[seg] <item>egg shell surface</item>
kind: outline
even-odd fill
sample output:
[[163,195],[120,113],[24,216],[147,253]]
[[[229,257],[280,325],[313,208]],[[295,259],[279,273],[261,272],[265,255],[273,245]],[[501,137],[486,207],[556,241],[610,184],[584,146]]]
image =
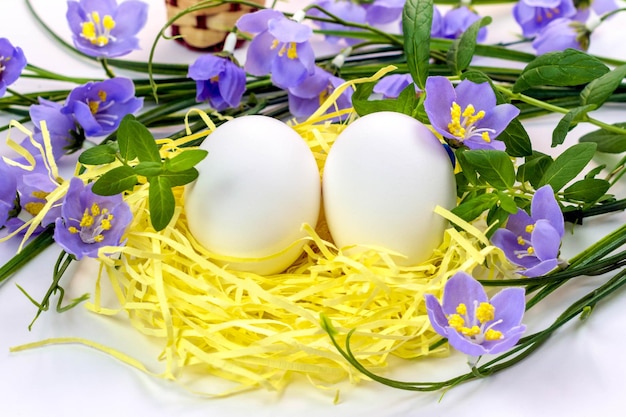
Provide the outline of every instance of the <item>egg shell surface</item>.
[[296,131],[281,121],[265,116],[251,115],[236,118],[222,124],[207,137],[200,147],[208,151],[208,156],[195,167],[200,171],[197,180],[186,187],[184,206],[190,232],[204,248],[217,255],[216,264],[228,264],[228,268],[266,275],[281,272],[294,262],[302,252],[303,242],[298,241],[306,234],[301,229],[303,222],[315,227],[319,215],[321,192],[320,174],[315,160],[308,146]]
[[437,205],[450,209],[456,205],[456,187],[452,164],[445,149],[433,133],[424,125],[412,117],[400,113],[384,111],[368,114],[351,123],[337,138],[330,150],[325,163],[323,175],[323,206],[330,233],[336,245],[350,253],[363,251],[368,246],[381,247],[405,255],[392,257],[398,265],[409,266],[427,260],[437,246],[441,243],[447,223],[445,219],[433,212]]

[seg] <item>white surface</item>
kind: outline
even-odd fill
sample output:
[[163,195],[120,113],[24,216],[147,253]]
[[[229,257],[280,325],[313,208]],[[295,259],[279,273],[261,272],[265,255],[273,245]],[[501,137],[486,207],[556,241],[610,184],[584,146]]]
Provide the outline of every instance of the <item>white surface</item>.
[[[147,376],[97,351],[81,346],[55,346],[12,354],[10,347],[51,337],[79,336],[111,346],[145,361],[150,368],[158,372],[162,368],[155,360],[159,348],[120,320],[97,316],[80,307],[63,314],[43,313],[30,333],[27,328],[36,309],[17,289],[16,284],[23,286],[36,299],[40,299],[49,284],[58,249],[53,247],[0,288],[0,408],[5,416],[131,416],[135,415],[166,416],[292,416],[297,414],[335,416],[552,416],[621,415],[626,384],[626,362],[623,357],[626,329],[620,297],[626,296],[623,291],[597,307],[587,322],[573,321],[563,328],[541,349],[519,365],[489,378],[456,387],[441,397],[441,393],[419,393],[396,390],[374,383],[364,383],[358,386],[342,385],[339,404],[333,405],[334,391],[319,391],[304,382],[291,385],[282,395],[263,391],[252,392],[225,399],[206,399],[191,394],[176,384]],[[24,49],[30,62],[48,69],[75,76],[101,76],[100,67],[75,58],[53,44],[34,23],[21,0],[2,0],[0,7],[0,33]],[[542,328],[571,302],[597,285],[602,278],[577,278],[530,312],[525,319],[532,332]],[[390,376],[404,380],[442,380],[467,371],[462,354],[446,358],[396,364]],[[563,248],[565,257],[571,256],[599,237],[621,225],[626,218],[623,213],[590,220],[566,241]],[[605,26],[592,42],[592,50],[626,59],[626,50],[615,44],[626,20],[620,16]],[[549,152],[550,133],[559,118],[547,117],[526,123],[536,148]],[[146,56],[152,38],[164,20],[163,0],[151,0],[151,22],[142,33],[144,49],[129,58],[140,59]],[[64,30],[64,0],[33,0],[34,4],[58,30]],[[69,285],[70,297],[93,289],[93,274],[83,265]],[[181,62],[195,56],[172,42],[164,42],[159,56]],[[610,122],[623,121],[623,106],[599,112],[598,117]],[[46,89],[50,84],[23,80],[13,87],[20,91]],[[496,21],[493,26],[508,38],[515,29],[511,21]],[[7,260],[16,248],[14,243],[0,245],[0,262]],[[581,125],[572,132],[567,143],[574,143],[578,136],[593,127]],[[489,38],[499,39],[494,30]]]

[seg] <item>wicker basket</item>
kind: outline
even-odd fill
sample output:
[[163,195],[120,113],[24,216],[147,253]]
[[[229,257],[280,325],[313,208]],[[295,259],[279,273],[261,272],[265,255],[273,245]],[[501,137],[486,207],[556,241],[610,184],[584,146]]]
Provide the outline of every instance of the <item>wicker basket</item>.
[[[172,35],[177,37],[180,42],[191,49],[206,51],[219,51],[223,47],[225,38],[234,25],[238,18],[244,14],[252,12],[259,9],[239,4],[231,3],[203,9],[182,16],[171,25]],[[165,0],[166,2],[168,20],[173,18],[178,14],[188,8],[197,4],[201,0]],[[260,5],[265,4],[265,0],[249,0]]]

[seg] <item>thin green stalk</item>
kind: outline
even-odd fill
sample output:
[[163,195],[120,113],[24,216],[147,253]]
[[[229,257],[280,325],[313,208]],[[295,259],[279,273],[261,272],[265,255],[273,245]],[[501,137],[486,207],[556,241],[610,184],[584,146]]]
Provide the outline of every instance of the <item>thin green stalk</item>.
[[19,252],[14,256],[0,268],[0,286],[11,276],[21,268],[54,243],[53,234],[53,227],[49,226],[38,235]]

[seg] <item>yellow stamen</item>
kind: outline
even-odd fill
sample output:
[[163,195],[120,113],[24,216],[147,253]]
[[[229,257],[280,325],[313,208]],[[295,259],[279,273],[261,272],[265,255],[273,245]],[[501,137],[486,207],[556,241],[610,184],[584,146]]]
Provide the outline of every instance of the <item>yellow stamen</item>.
[[525,227],[525,231],[528,233],[532,233],[535,227],[533,224],[530,224]]
[[98,242],[102,242],[104,240],[104,236],[101,234],[98,235],[94,237],[94,241],[100,243]]
[[463,315],[467,314],[467,308],[465,304],[464,303],[461,303],[457,306],[456,310],[457,314]]
[[219,75],[217,75],[215,76],[210,78],[210,82],[211,82],[215,83],[219,81]]
[[296,46],[296,43],[290,41],[287,52],[287,57],[290,59],[297,59],[298,57]]
[[466,327],[464,327],[459,330],[463,335],[471,337],[477,335],[481,333],[481,331],[479,327],[475,325],[470,328]]
[[517,243],[522,246],[526,243],[523,237],[522,236],[518,236],[517,239]]
[[462,331],[461,330],[465,324],[465,323],[464,319],[459,315],[457,314],[453,314],[448,317],[448,325],[454,329],[458,331]]
[[86,39],[91,40],[95,38],[96,37],[96,33],[95,26],[92,22],[84,22],[82,26],[82,34]]
[[484,132],[481,134],[481,138],[487,143],[490,143],[491,141],[491,137],[490,139],[489,134],[488,132]]
[[106,91],[100,90],[97,94],[100,99],[101,103],[102,102],[106,101],[107,97],[107,95]]
[[75,234],[79,233],[79,231],[76,227],[72,226],[70,226],[69,228],[68,226],[68,231],[73,234]]
[[96,101],[88,101],[88,103],[87,103],[91,113],[94,114],[98,113],[100,102]]
[[531,246],[530,245],[527,249],[527,253],[529,254],[533,254],[535,251],[533,247]]
[[45,204],[41,202],[29,202],[24,205],[24,209],[30,214],[34,216],[36,216],[40,213],[43,208]]
[[93,225],[94,221],[94,220],[93,216],[89,215],[88,211],[86,209],[85,211],[82,218],[80,222],[80,227],[89,227]]
[[490,341],[498,340],[502,339],[503,335],[502,332],[496,330],[490,329],[488,329],[485,333],[485,340]]
[[113,29],[114,28],[116,24],[113,18],[109,15],[105,15],[104,19],[103,20],[103,26],[105,29],[109,31]]
[[481,323],[485,323],[494,319],[495,307],[487,302],[483,302],[476,308],[476,317]]
[[31,194],[33,197],[41,199],[46,199],[46,197],[50,194],[48,193],[40,190],[38,191],[33,191]]
[[99,24],[100,22],[100,17],[99,12],[95,11],[91,13],[91,15],[92,19],[95,24]]
[[270,48],[271,49],[276,49],[278,47],[279,43],[280,42],[276,39],[275,38],[272,42],[272,44]]
[[93,203],[91,207],[91,214],[94,216],[96,216],[100,214],[100,208],[98,204],[97,203]]

